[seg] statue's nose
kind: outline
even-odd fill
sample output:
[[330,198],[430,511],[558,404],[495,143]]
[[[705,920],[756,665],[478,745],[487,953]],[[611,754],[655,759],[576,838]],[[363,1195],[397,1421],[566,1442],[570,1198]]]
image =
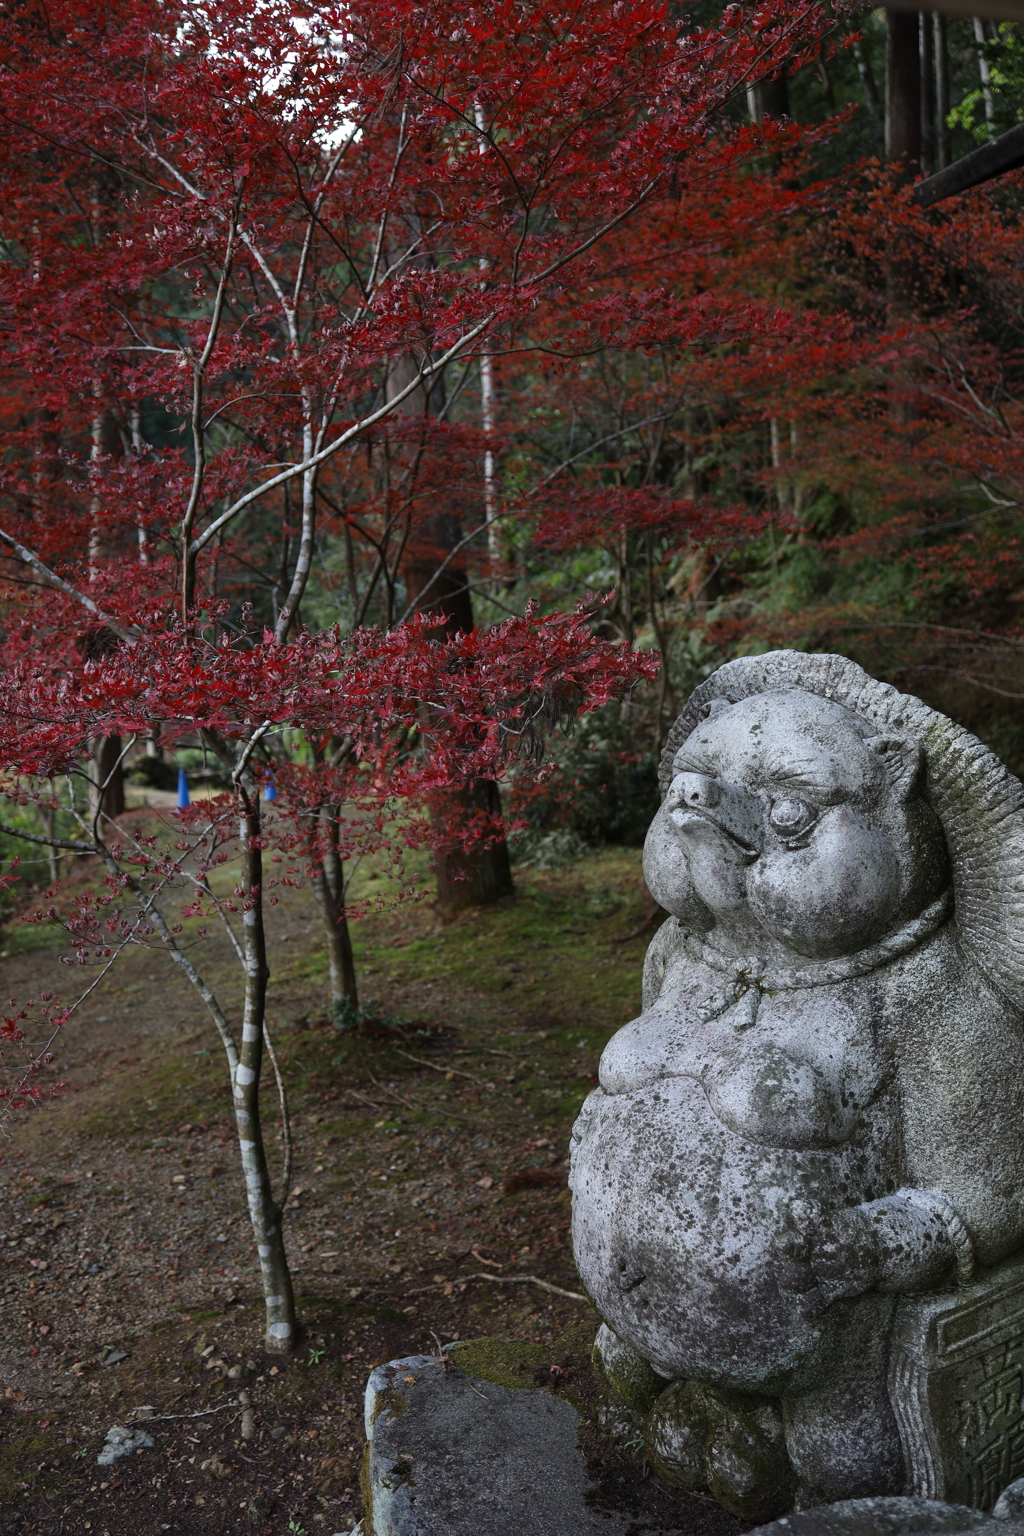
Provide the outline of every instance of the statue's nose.
[[671,804],[691,806],[696,809],[712,810],[720,803],[722,796],[719,780],[695,773],[680,773],[673,778],[668,797]]
[[763,842],[763,816],[761,803],[757,795],[744,785],[728,783],[699,773],[681,772],[674,777],[669,789],[667,800],[672,820],[681,831],[693,825],[694,814],[722,829],[752,855],[759,853]]

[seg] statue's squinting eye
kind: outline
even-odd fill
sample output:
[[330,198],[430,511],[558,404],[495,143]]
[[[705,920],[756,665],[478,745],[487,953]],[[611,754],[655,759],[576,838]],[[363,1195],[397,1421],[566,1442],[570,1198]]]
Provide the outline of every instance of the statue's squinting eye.
[[812,828],[819,815],[817,807],[803,800],[789,797],[782,797],[773,803],[769,819],[772,828],[783,841],[790,841],[801,837]]

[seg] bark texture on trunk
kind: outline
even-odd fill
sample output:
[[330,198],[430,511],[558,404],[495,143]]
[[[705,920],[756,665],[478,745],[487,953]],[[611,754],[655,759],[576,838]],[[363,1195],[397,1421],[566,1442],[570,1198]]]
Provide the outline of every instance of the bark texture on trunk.
[[243,916],[242,945],[245,980],[242,1036],[233,1085],[234,1106],[250,1218],[256,1239],[266,1307],[265,1346],[270,1352],[289,1352],[296,1343],[296,1320],[293,1288],[283,1240],[282,1217],[288,1190],[282,1190],[280,1204],[273,1197],[260,1117],[259,1090],[263,1060],[265,1007],[269,970],[266,957],[262,885],[263,881],[259,791],[254,783],[239,786],[239,831]]
[[[488,846],[464,848],[453,842],[439,847],[434,858],[438,912],[444,922],[469,908],[489,904],[515,893],[507,843],[503,837]],[[450,566],[430,585],[439,565],[411,556],[406,568],[406,583],[410,602],[416,602],[421,611],[442,611],[448,620],[438,634],[448,636],[474,628],[471,600],[465,571]],[[474,780],[448,793],[443,814],[455,820],[469,820],[482,812],[491,819],[502,814],[498,786],[492,780]],[[444,526],[455,519],[432,519],[431,533],[436,539],[452,538],[455,531]]]
[[784,75],[774,80],[762,82],[747,89],[748,111],[752,121],[759,124],[766,115],[774,119],[791,116],[788,81]]
[[[417,527],[406,548],[402,569],[408,603],[422,612],[444,614],[446,622],[437,632],[438,638],[469,632],[475,627],[468,572],[458,547],[463,533],[458,518],[441,512]],[[464,849],[453,843],[438,849],[435,861],[438,912],[444,922],[467,908],[488,904],[514,893],[514,888],[507,844],[503,837],[489,846]],[[483,811],[489,816],[500,815],[500,797],[494,781],[472,781],[449,795],[446,812],[453,818]],[[422,389],[413,393],[404,408],[409,414],[430,412],[433,402]],[[397,391],[410,377],[411,360],[399,359],[393,369],[393,386]]]
[[886,15],[886,158],[901,164],[904,176],[909,179],[919,172],[921,155],[921,97],[919,19],[918,12],[887,10]]
[[[290,1146],[283,1084],[279,1081],[286,1153],[280,1200],[274,1201],[261,1127],[258,1101],[264,1036],[266,990],[269,972],[266,961],[262,895],[262,857],[259,846],[259,800],[254,784],[239,792],[244,926],[241,942],[226,918],[228,934],[245,971],[245,997],[241,1051],[216,995],[176,939],[152,895],[148,897],[129,873],[127,883],[169,954],[207,1008],[223,1045],[231,1079],[236,1123],[249,1212],[256,1240],[266,1307],[265,1347],[280,1354],[292,1348],[297,1337],[293,1289],[283,1241],[282,1220],[288,1193]],[[95,845],[109,873],[120,880],[126,873],[100,836]]]
[[107,736],[96,739],[93,744],[93,759],[90,774],[90,817],[94,823],[99,815],[101,836],[103,829],[102,823],[107,819],[116,819],[125,811],[125,798],[123,765],[119,760],[123,745],[120,736]]
[[[468,908],[492,903],[513,894],[514,888],[507,844],[504,839],[488,847],[467,849],[454,844],[439,848],[435,856],[435,870],[439,913],[443,920],[449,920]],[[448,797],[449,814],[458,815],[460,810],[468,820],[481,811],[490,819],[501,816],[501,803],[497,785],[491,780],[474,780]]]
[[354,1010],[358,1005],[358,993],[350,930],[344,913],[345,899],[344,865],[339,850],[340,808],[336,805],[324,805],[320,811],[321,826],[324,836],[323,862],[314,882],[314,893],[321,911],[328,954],[332,1004],[349,1004]]
[[939,169],[945,169],[951,162],[951,135],[947,120],[950,112],[950,74],[948,40],[948,22],[946,16],[937,14],[933,17],[934,35],[937,131],[937,156]]
[[921,168],[924,175],[931,175],[937,168],[936,125],[936,78],[933,18],[931,14],[922,12],[919,17],[919,46],[921,113]]
[[[898,181],[912,180],[920,172],[922,128],[920,25],[918,12],[887,10],[886,15],[886,158],[895,165]],[[903,248],[890,247],[887,263],[887,304],[890,317],[895,322],[912,309],[916,290],[916,266]]]

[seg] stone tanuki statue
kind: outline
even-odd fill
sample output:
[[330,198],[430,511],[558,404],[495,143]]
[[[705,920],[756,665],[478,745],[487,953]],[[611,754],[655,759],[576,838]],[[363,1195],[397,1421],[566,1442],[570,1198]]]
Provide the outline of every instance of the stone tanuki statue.
[[613,1036],[573,1134],[573,1233],[578,1268],[604,1320],[596,1347],[627,1408],[646,1414],[646,1455],[661,1472],[754,1520],[828,1500],[912,1492],[988,1508],[1024,1467],[1024,788],[983,745],[953,722],[836,656],[777,652],[728,663],[697,689],[671,733],[664,760],[664,800],[647,837],[644,867],[649,889],[669,913],[646,957],[643,1013]]

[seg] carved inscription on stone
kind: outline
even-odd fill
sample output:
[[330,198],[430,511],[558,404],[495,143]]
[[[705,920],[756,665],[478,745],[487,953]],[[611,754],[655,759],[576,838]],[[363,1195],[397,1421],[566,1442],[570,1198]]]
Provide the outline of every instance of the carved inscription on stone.
[[912,1492],[989,1510],[1008,1483],[1024,1474],[1024,1262],[1016,1260],[992,1272],[986,1281],[940,1297],[909,1297],[902,1300],[895,1326],[890,1388],[908,1466],[909,1485]]

